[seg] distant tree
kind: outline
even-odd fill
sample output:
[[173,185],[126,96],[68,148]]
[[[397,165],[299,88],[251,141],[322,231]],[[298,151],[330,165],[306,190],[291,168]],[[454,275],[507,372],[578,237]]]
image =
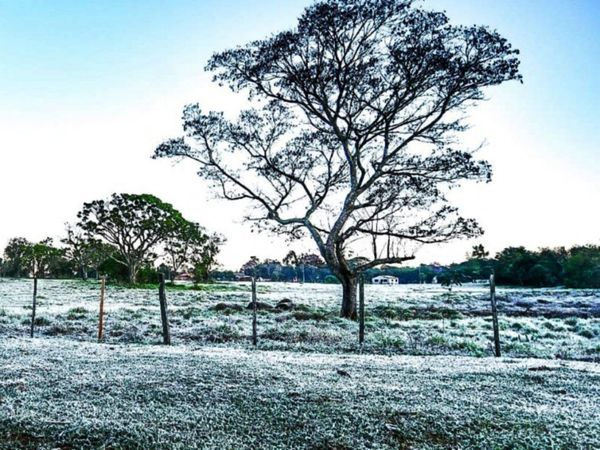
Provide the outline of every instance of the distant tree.
[[448,288],[449,291],[451,291],[453,286],[461,286],[464,282],[468,281],[467,277],[456,267],[452,267],[448,268],[445,268],[437,277],[438,282],[443,286]]
[[524,286],[528,278],[528,274],[537,261],[535,254],[521,245],[520,247],[509,247],[504,249],[496,255],[496,277],[499,284],[517,285]]
[[221,281],[234,281],[236,280],[236,276],[234,272],[230,270],[221,270],[223,271],[215,270],[217,271],[213,271],[212,275],[214,279]]
[[314,267],[319,267],[325,264],[321,257],[318,255],[310,253],[305,253],[298,255],[293,251],[289,251],[282,261],[284,265],[289,266],[294,266],[300,273],[301,278],[302,282],[306,282],[307,278],[306,274],[307,268]]
[[20,237],[10,239],[4,250],[3,273],[4,276],[13,277],[24,277],[29,275],[30,269],[26,260],[26,254],[31,244],[27,239]]
[[[156,148],[155,157],[189,158],[200,165],[199,175],[209,181],[224,199],[250,201],[257,209],[249,218],[256,226],[296,239],[308,234],[315,242],[324,261],[343,284],[342,317],[355,317],[357,279],[360,273],[383,264],[398,264],[412,259],[417,246],[479,235],[482,231],[474,220],[462,218],[446,200],[446,190],[464,180],[490,180],[491,172],[488,162],[475,160],[471,152],[453,148],[458,134],[465,129],[465,109],[484,99],[483,89],[519,78],[517,53],[501,35],[483,26],[452,26],[444,13],[427,11],[414,6],[410,0],[321,0],[306,9],[294,29],[213,56],[206,67],[215,74],[213,79],[239,92],[246,91],[257,106],[242,112],[237,121],[230,121],[220,112],[203,113],[198,104],[186,106],[183,115],[184,137],[168,141]],[[361,264],[350,265],[351,251],[366,257]]]
[[286,255],[283,259],[282,261],[284,265],[293,266],[297,266],[299,262],[298,260],[298,256],[295,251],[291,250]]
[[192,253],[190,260],[193,266],[194,279],[196,283],[211,281],[211,274],[217,264],[217,256],[223,243],[225,242],[225,238],[217,233],[213,233],[202,246],[196,247]]
[[549,249],[547,247],[535,252],[536,259],[536,263],[529,271],[527,275],[526,284],[539,287],[546,286],[557,286],[564,283],[564,265],[567,258],[567,251],[563,248]]
[[472,247],[472,249],[471,258],[476,259],[484,259],[488,257],[489,256],[489,252],[485,250],[484,246],[481,244],[479,244]]
[[255,256],[251,256],[249,260],[240,268],[240,272],[244,273],[245,275],[252,276],[256,276],[256,269],[259,264],[260,264],[260,260]]
[[64,256],[64,250],[53,246],[53,238],[47,238],[39,242],[30,244],[25,248],[24,255],[24,261],[26,266],[31,274],[40,278],[45,278],[49,273],[49,268]]
[[313,253],[304,253],[300,255],[298,259],[299,263],[303,264],[307,266],[320,267],[325,265],[325,263],[322,258],[318,255]]
[[260,278],[273,279],[273,273],[280,271],[281,266],[281,262],[277,260],[273,259],[267,258],[260,265],[261,270],[259,273]]
[[209,236],[203,228],[199,224],[191,222],[185,222],[166,237],[164,249],[169,265],[171,275],[171,279],[183,269],[188,268],[189,270],[194,255],[200,253],[209,240]]
[[588,245],[590,246],[576,246],[569,250],[568,257],[564,263],[565,283],[568,287],[575,288],[600,288],[600,246]]
[[86,280],[90,271],[94,271],[98,276],[98,267],[115,253],[115,247],[111,245],[90,237],[86,232],[74,225],[70,224],[66,224],[66,237],[62,239],[62,243],[66,245],[66,255],[75,265],[78,273],[82,279]]
[[78,214],[78,226],[86,232],[89,238],[98,239],[115,246],[119,253],[110,255],[113,259],[127,267],[129,275],[129,282],[135,284],[136,276],[141,267],[156,257],[153,252],[159,243],[163,241],[185,222],[180,212],[171,205],[162,201],[156,197],[148,194],[137,195],[131,194],[113,194],[109,200],[98,200],[84,204],[83,208]]

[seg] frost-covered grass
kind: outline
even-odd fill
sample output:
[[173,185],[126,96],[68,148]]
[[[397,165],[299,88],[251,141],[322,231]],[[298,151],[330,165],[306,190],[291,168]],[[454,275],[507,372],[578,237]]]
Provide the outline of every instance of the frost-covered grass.
[[[442,354],[487,356],[492,354],[491,323],[488,292],[486,286],[455,287],[452,292],[434,285],[375,286],[366,285],[366,341],[362,353],[431,355]],[[600,290],[537,289],[498,289],[502,348],[507,356],[573,359],[600,361]],[[361,351],[357,344],[357,324],[337,318],[340,300],[340,287],[336,285],[261,283],[259,287],[259,301],[272,308],[285,298],[294,303],[293,310],[267,309],[259,311],[259,347],[264,350],[284,350],[327,353],[355,353]],[[242,283],[219,283],[194,289],[178,286],[167,291],[174,345],[196,346],[208,344],[240,348],[249,347],[251,328],[251,314],[246,308],[250,298],[250,285]],[[97,282],[40,280],[36,325],[36,334],[44,336],[65,336],[72,339],[94,341],[97,331],[99,286]],[[161,328],[156,288],[134,289],[109,285],[105,305],[105,340],[110,343],[159,343]],[[28,331],[31,309],[31,281],[0,279],[0,336],[24,336]]]
[[[340,286],[279,284],[260,284],[259,299],[265,308],[259,312],[259,349],[250,347],[251,315],[246,308],[251,296],[249,284],[204,285],[200,289],[172,288],[167,291],[174,347],[159,346],[161,328],[157,294],[153,287],[134,289],[109,285],[105,302],[106,343],[96,344],[99,285],[95,282],[40,280],[35,339],[28,339],[31,299],[31,281],[0,279],[0,449],[59,449],[413,449],[458,448],[530,449],[553,448],[576,449],[600,448],[600,364],[567,359],[598,361],[600,357],[600,291],[499,289],[501,335],[504,354],[522,358],[485,358],[491,354],[491,324],[486,287],[468,286],[448,291],[437,286],[367,286],[367,341],[362,351],[357,344],[357,323],[338,318]],[[284,298],[294,303],[291,309],[273,308]]]
[[411,356],[331,355],[267,351],[204,346],[200,348],[101,344],[44,338],[12,338],[0,340],[0,449],[196,449],[441,449],[445,448],[482,449],[600,448],[600,366],[592,363],[549,360],[476,358],[449,356]]

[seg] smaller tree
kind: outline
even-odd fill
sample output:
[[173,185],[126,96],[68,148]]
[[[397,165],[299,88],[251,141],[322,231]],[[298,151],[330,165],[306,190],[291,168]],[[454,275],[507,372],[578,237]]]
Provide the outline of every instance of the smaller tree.
[[200,253],[202,253],[204,247],[208,242],[210,238],[203,228],[199,224],[191,222],[184,222],[169,235],[166,239],[164,250],[167,257],[171,282],[177,274],[192,263],[192,259]]
[[569,250],[569,255],[564,264],[565,276],[565,283],[567,287],[574,288],[600,288],[600,246],[587,245],[589,246],[578,246],[574,247]]
[[297,266],[299,262],[298,260],[298,256],[295,251],[291,250],[290,250],[283,259],[282,261],[284,265],[291,266]]
[[220,247],[225,241],[224,237],[214,232],[201,247],[197,247],[195,252],[192,252],[191,259],[194,269],[194,279],[196,283],[205,282],[209,281],[217,262],[217,256],[220,251]]
[[476,259],[485,259],[489,256],[489,252],[486,250],[482,244],[479,244],[472,247],[472,249],[471,258]]
[[312,253],[305,253],[298,255],[292,250],[284,257],[283,262],[284,265],[293,266],[298,270],[299,270],[302,278],[302,282],[306,282],[306,271],[307,267],[320,267],[326,264],[325,263],[320,256]]
[[51,265],[64,256],[64,250],[54,247],[52,238],[47,238],[37,243],[30,244],[25,248],[24,257],[25,264],[28,268],[30,273],[39,278],[45,278]]
[[98,200],[84,204],[83,208],[78,214],[78,226],[87,233],[89,238],[98,239],[115,246],[119,252],[110,256],[128,268],[130,283],[134,284],[139,270],[146,262],[155,258],[154,249],[177,229],[186,223],[181,214],[171,205],[162,201],[156,197],[148,194],[137,195],[131,194],[113,194],[109,200]]
[[4,250],[4,259],[2,269],[4,276],[13,277],[26,277],[29,273],[29,268],[26,261],[26,256],[27,250],[31,244],[27,239],[21,237],[18,237],[10,239]]
[[82,229],[70,224],[66,224],[66,236],[61,242],[66,245],[66,256],[75,264],[77,272],[82,279],[86,280],[91,269],[98,275],[98,267],[105,261],[115,252],[115,248],[96,239],[89,237]]
[[453,286],[461,286],[463,282],[467,282],[467,279],[463,273],[458,269],[454,267],[450,267],[443,270],[437,277],[438,281],[442,286],[447,287],[449,292],[451,292]]
[[249,260],[241,267],[240,272],[244,273],[245,275],[252,276],[256,276],[256,269],[257,267],[260,263],[259,259],[255,256],[251,256]]

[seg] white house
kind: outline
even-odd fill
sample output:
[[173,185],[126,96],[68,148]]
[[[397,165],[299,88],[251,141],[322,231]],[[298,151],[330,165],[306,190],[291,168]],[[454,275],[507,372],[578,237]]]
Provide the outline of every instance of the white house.
[[399,279],[397,277],[386,275],[382,276],[379,276],[375,277],[371,280],[373,284],[384,285],[395,285],[399,283]]

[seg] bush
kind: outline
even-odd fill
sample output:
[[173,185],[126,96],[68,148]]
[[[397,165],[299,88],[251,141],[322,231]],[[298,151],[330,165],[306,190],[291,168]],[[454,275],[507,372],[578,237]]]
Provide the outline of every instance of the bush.
[[328,284],[339,284],[339,282],[338,278],[333,275],[327,275],[324,280],[325,283]]

